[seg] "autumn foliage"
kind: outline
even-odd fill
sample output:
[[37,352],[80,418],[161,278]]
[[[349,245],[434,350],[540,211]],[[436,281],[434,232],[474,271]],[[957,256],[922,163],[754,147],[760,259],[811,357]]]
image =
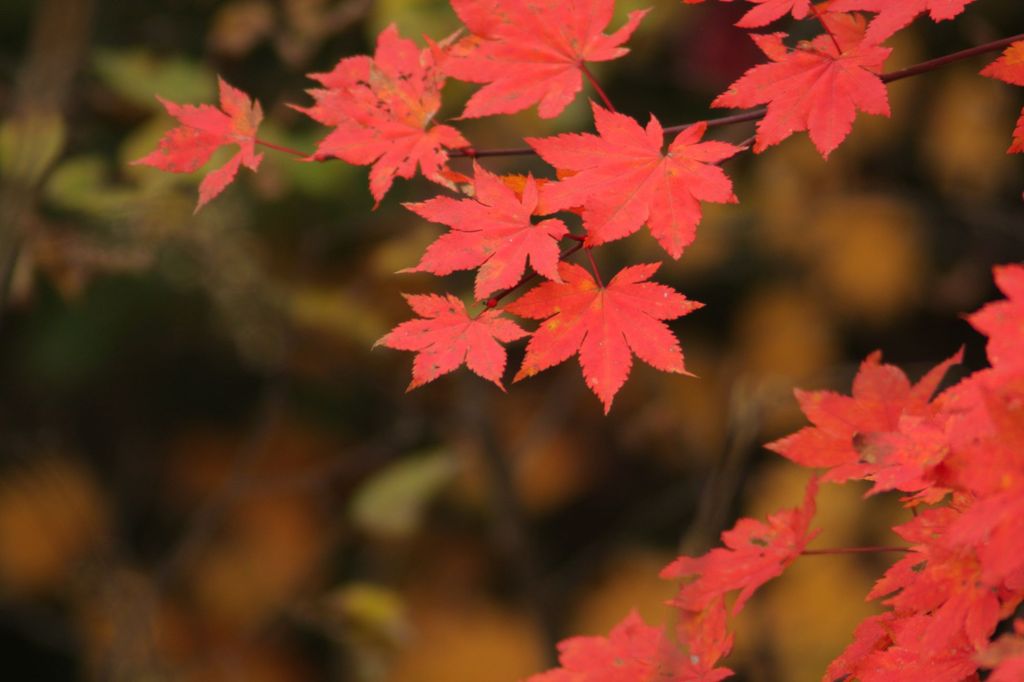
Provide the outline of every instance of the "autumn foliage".
[[[799,21],[799,41],[780,31],[750,34],[767,61],[751,68],[710,104],[742,113],[666,128],[652,113],[646,124],[616,110],[586,65],[618,58],[646,12],[632,12],[621,26],[612,26],[613,0],[452,0],[465,31],[419,46],[390,26],[379,35],[374,56],[345,57],[328,73],[312,74],[311,104],[294,107],[330,130],[305,161],[339,160],[369,167],[369,191],[379,205],[397,179],[421,175],[438,186],[434,196],[404,205],[413,213],[446,229],[407,270],[445,276],[457,271],[476,271],[471,305],[451,294],[407,294],[415,319],[400,323],[376,343],[414,353],[411,390],[464,366],[504,390],[507,344],[528,338],[515,383],[577,356],[585,382],[608,412],[630,372],[634,356],[662,372],[687,374],[682,347],[667,324],[703,305],[653,279],[660,263],[631,264],[612,274],[599,271],[593,250],[646,229],[664,252],[679,260],[696,237],[704,204],[740,202],[723,164],[745,151],[760,153],[804,131],[825,160],[844,141],[859,114],[890,116],[887,83],[961,57],[948,55],[900,73],[883,70],[893,48],[884,43],[920,16],[943,22],[962,14],[972,0],[752,0],[737,26],[759,30],[783,19]],[[680,584],[672,628],[653,628],[631,613],[606,637],[571,637],[560,646],[561,667],[532,677],[537,682],[713,681],[732,675],[723,662],[733,645],[732,620],[761,586],[799,559],[814,536],[815,498],[819,486],[866,480],[870,495],[896,491],[914,518],[893,529],[904,543],[888,550],[902,552],[867,596],[885,609],[862,623],[822,679],[833,681],[974,680],[986,668],[992,680],[1020,680],[1024,666],[1024,620],[1013,621],[1024,592],[1024,359],[1024,266],[997,267],[995,279],[1005,296],[967,318],[988,339],[989,367],[941,388],[962,354],[958,350],[914,383],[876,352],[863,361],[849,396],[825,391],[797,391],[797,401],[811,425],[767,447],[800,466],[816,469],[802,504],[760,520],[744,518],[722,535],[723,546],[698,557],[679,556],[661,575]],[[242,165],[259,170],[259,139],[260,105],[222,81],[220,108],[163,103],[179,123],[141,163],[172,172],[194,172],[222,145],[238,145],[238,153],[202,181],[197,210],[225,189]],[[459,121],[535,108],[541,118],[557,117],[586,84],[594,90],[593,131],[527,139],[519,154],[534,154],[550,167],[542,176],[498,175],[484,167],[489,150],[475,148],[459,129]],[[1019,36],[987,46],[1003,53],[980,73],[1024,86],[1024,41]],[[448,78],[480,85],[455,120],[436,120]],[[737,144],[709,138],[718,126],[756,120],[753,139]],[[1007,131],[1011,152],[1024,152],[1024,111],[1015,131]],[[473,158],[471,178],[450,166],[454,157]]]

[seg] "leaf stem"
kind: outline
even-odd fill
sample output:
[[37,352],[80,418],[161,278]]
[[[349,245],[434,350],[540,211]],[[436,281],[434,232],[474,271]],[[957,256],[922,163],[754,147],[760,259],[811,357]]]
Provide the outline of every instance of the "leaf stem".
[[598,285],[602,289],[606,288],[603,282],[595,260],[592,254],[592,248],[588,246],[589,247],[585,247],[586,255]]
[[617,111],[610,99],[601,87],[592,73],[583,61],[580,61],[579,66],[582,72],[603,102],[608,110],[615,112]]
[[832,555],[855,554],[887,553],[898,552],[903,553],[913,551],[908,547],[884,546],[868,546],[864,547],[847,547],[831,548],[812,550],[805,550],[800,554],[803,556],[815,556]]
[[[484,309],[481,313],[488,309],[496,307],[501,300],[510,295],[520,288],[538,277],[537,272],[532,272],[525,275],[513,286],[496,293],[484,303]],[[559,255],[559,261],[563,261],[583,248],[583,237],[575,235],[567,235],[567,237],[578,242],[577,243]]]
[[528,155],[536,153],[531,147],[505,148],[484,149],[480,150],[470,147],[454,149],[449,152],[449,156],[453,158],[469,158],[490,157],[509,156]]
[[258,145],[281,152],[289,154],[303,159],[308,158],[310,155],[292,148],[276,144],[257,138],[253,141]]
[[843,51],[835,35],[825,20],[824,17],[812,1],[810,4],[810,9],[823,28],[830,38],[837,51],[837,56],[842,55]]

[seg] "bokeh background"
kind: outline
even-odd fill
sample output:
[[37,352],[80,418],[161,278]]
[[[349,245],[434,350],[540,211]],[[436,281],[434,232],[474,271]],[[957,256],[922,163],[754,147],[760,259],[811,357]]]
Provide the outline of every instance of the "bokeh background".
[[[572,362],[501,392],[463,370],[406,395],[411,356],[370,346],[409,313],[398,293],[470,289],[470,278],[399,275],[440,232],[399,206],[437,192],[428,182],[403,180],[374,212],[363,167],[302,163],[269,152],[259,175],[247,174],[195,216],[196,178],[128,165],[149,151],[171,124],[153,95],[181,102],[214,102],[216,73],[260,99],[268,115],[261,137],[308,151],[325,132],[286,105],[306,102],[307,73],[329,70],[340,57],[371,52],[377,32],[394,20],[405,36],[445,36],[457,23],[446,3],[433,0],[4,0],[0,7],[0,661],[9,680],[508,682],[550,665],[555,639],[574,633],[604,633],[634,606],[652,622],[664,622],[674,588],[656,575],[679,551],[705,552],[738,514],[763,514],[798,503],[807,474],[760,447],[802,425],[792,387],[846,389],[860,359],[876,347],[914,376],[966,344],[969,368],[983,363],[982,341],[959,316],[994,296],[989,267],[1024,257],[1024,163],[1005,154],[1023,91],[977,76],[985,57],[891,85],[892,120],[860,117],[849,140],[824,164],[802,134],[761,155],[728,162],[741,204],[709,208],[695,245],[657,276],[708,307],[673,324],[697,380],[637,367],[606,418]],[[596,70],[619,109],[644,119],[652,111],[667,125],[707,116],[706,103],[760,57],[735,22],[741,3],[684,7],[674,0],[618,3],[616,26],[629,8],[654,4],[623,59]],[[758,595],[741,617],[733,665],[743,681],[815,680],[873,606],[862,601],[886,557],[807,557]],[[951,24],[920,23],[897,39],[890,69],[1024,30],[1024,7],[1014,0],[987,0]],[[862,489],[828,487],[820,495],[821,546],[887,544],[901,512],[885,498],[861,502]],[[540,122],[533,112],[464,123],[477,147],[517,145],[523,136],[586,129],[590,122],[583,96],[558,122]],[[603,270],[664,257],[645,231],[598,252]],[[488,160],[491,170],[545,172],[535,159]],[[471,89],[453,81],[441,116],[455,116]],[[715,133],[734,142],[749,136],[749,125]]]

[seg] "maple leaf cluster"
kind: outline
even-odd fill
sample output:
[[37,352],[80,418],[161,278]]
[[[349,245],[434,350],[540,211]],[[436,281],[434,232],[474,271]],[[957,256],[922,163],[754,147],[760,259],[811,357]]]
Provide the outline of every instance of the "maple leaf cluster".
[[[530,677],[528,682],[596,682],[604,679],[625,682],[721,680],[732,672],[718,663],[733,645],[727,617],[737,614],[760,586],[779,575],[802,554],[816,532],[810,529],[818,483],[863,480],[873,484],[867,495],[900,490],[904,506],[916,514],[893,531],[906,542],[905,556],[890,566],[866,597],[882,600],[887,610],[860,623],[848,648],[825,670],[825,682],[968,682],[987,667],[993,680],[1020,680],[1024,669],[1024,620],[1016,620],[1014,633],[993,639],[1001,622],[1010,619],[1024,601],[1024,555],[1019,548],[1024,532],[1024,354],[1024,265],[998,266],[995,280],[1008,299],[990,303],[967,320],[988,338],[989,368],[978,371],[934,396],[949,368],[960,361],[961,352],[938,365],[913,385],[902,371],[873,354],[862,364],[849,397],[827,391],[797,392],[798,401],[812,425],[767,446],[793,462],[824,471],[810,480],[802,506],[772,514],[765,522],[744,517],[722,535],[723,546],[698,557],[681,556],[662,571],[662,578],[681,581],[679,593],[669,604],[676,610],[675,626],[665,629],[648,626],[632,613],[606,637],[573,637],[560,644],[560,668]],[[736,594],[729,609],[726,597]]]
[[[902,372],[873,355],[862,365],[849,398],[827,392],[798,393],[801,406],[813,425],[769,447],[800,465],[826,468],[825,481],[867,480],[873,483],[868,495],[891,490],[903,492],[903,504],[917,513],[913,519],[893,530],[908,543],[907,555],[887,570],[867,598],[883,598],[888,610],[860,625],[849,648],[830,666],[825,679],[878,680],[973,680],[999,622],[1011,616],[1024,599],[1024,559],[1019,550],[1024,524],[1024,367],[1019,350],[1024,347],[1024,266],[1004,266],[995,270],[996,282],[1009,299],[989,304],[967,319],[979,331],[987,335],[990,368],[972,374],[933,398],[933,394],[951,365],[960,361],[960,353],[939,365],[913,386]],[[988,657],[998,671],[1004,662]]]
[[[378,206],[396,180],[417,174],[456,192],[405,205],[419,217],[449,227],[409,270],[444,276],[459,270],[477,270],[473,295],[480,307],[475,313],[451,297],[408,297],[419,320],[399,325],[377,344],[416,353],[410,388],[421,386],[463,365],[501,388],[506,359],[503,343],[530,337],[515,382],[578,355],[585,382],[608,410],[629,373],[634,355],[661,371],[687,374],[679,343],[665,324],[701,306],[666,286],[649,281],[658,264],[628,266],[604,284],[591,252],[595,247],[627,237],[645,228],[667,254],[677,260],[696,237],[704,203],[737,203],[732,184],[721,164],[748,147],[705,138],[712,120],[676,127],[666,146],[665,130],[653,113],[646,124],[615,110],[587,65],[619,58],[647,10],[635,11],[609,34],[615,0],[452,0],[452,7],[466,30],[421,48],[389,26],[380,33],[374,54],[342,58],[330,72],[309,75],[322,86],[310,90],[311,106],[291,106],[331,129],[308,160],[336,159],[369,167],[369,189]],[[787,17],[815,24],[821,34],[788,47],[786,32],[751,34],[768,61],[749,70],[711,103],[715,107],[755,109],[746,120],[759,119],[751,147],[756,154],[804,130],[825,159],[848,136],[857,112],[890,115],[883,64],[892,50],[880,43],[924,13],[939,21],[957,15],[974,0],[833,0],[816,5],[807,0],[748,0],[753,5],[737,26],[755,30]],[[230,184],[242,164],[257,171],[262,155],[254,153],[257,145],[281,149],[256,137],[262,114],[259,104],[221,80],[221,108],[162,103],[179,122],[140,163],[175,172],[194,172],[221,146],[237,144],[241,151],[202,180],[197,210]],[[451,167],[452,156],[480,156],[454,124],[460,119],[515,113],[534,106],[542,119],[558,116],[588,81],[604,105],[592,104],[595,132],[526,139],[531,151],[552,168],[554,176],[498,176],[474,161],[471,178]],[[443,88],[448,77],[480,85],[455,121],[438,122]],[[1024,85],[1024,42],[1018,42],[983,74]],[[534,332],[522,331],[505,313],[539,322]],[[496,306],[538,277],[544,280],[501,309]],[[1024,151],[1024,112],[1011,150]],[[591,271],[566,261],[583,250]]]
[[[661,371],[687,374],[680,343],[666,323],[701,307],[669,286],[651,281],[661,263],[629,264],[604,282],[592,250],[646,229],[662,251],[678,260],[696,237],[704,203],[738,202],[722,163],[748,149],[759,154],[803,130],[825,159],[848,137],[858,112],[889,116],[887,84],[914,71],[883,73],[891,49],[885,42],[923,15],[937,22],[958,17],[974,0],[751,0],[737,26],[759,30],[783,19],[801,22],[796,43],[784,32],[750,34],[768,61],[752,67],[711,103],[715,107],[751,109],[744,114],[665,128],[653,113],[643,122],[616,110],[587,65],[619,58],[647,10],[633,12],[610,33],[615,0],[451,0],[464,31],[421,47],[389,25],[380,35],[373,55],[345,57],[328,73],[313,74],[312,105],[294,107],[331,130],[305,161],[339,160],[369,167],[369,190],[379,205],[396,180],[418,174],[444,188],[438,195],[405,205],[414,215],[447,228],[407,270],[442,275],[475,269],[472,307],[452,294],[409,294],[405,298],[417,317],[397,325],[376,344],[415,353],[410,390],[463,366],[503,389],[508,343],[528,339],[516,382],[577,356],[585,382],[608,411],[630,372],[634,356]],[[764,583],[778,576],[807,549],[818,485],[868,481],[870,496],[894,491],[916,516],[893,530],[906,542],[905,555],[882,575],[867,598],[883,600],[884,612],[861,623],[849,646],[824,674],[829,682],[966,681],[988,668],[994,681],[1024,679],[1024,621],[1015,620],[1012,633],[994,637],[1024,599],[1024,354],[1024,266],[1004,266],[994,274],[1005,297],[967,318],[988,340],[989,366],[935,395],[960,353],[941,363],[915,383],[875,352],[863,362],[849,396],[827,391],[798,391],[796,397],[811,425],[767,446],[796,464],[816,469],[802,504],[762,520],[742,519],[722,536],[723,546],[698,557],[679,557],[661,575],[680,584],[672,628],[654,628],[632,613],[606,637],[573,637],[560,644],[560,667],[531,677],[532,682],[720,681],[733,673],[720,664],[733,645],[730,621]],[[248,95],[220,80],[220,108],[160,102],[178,122],[139,163],[172,172],[196,172],[224,145],[240,150],[200,182],[197,210],[225,189],[243,165],[256,172],[262,158],[255,146],[283,149],[256,137],[263,111]],[[456,126],[463,119],[515,113],[534,107],[541,118],[556,118],[587,84],[602,103],[591,103],[594,131],[527,139],[527,150],[548,165],[533,175],[500,175],[484,167],[483,157]],[[1024,86],[1024,40],[1006,39],[1004,53],[981,74]],[[449,77],[479,85],[458,117],[441,121],[442,91]],[[749,145],[705,138],[718,123],[758,121]],[[1008,151],[1024,153],[1024,111]],[[451,166],[458,157],[474,159],[469,176]],[[509,315],[537,323],[529,332]]]

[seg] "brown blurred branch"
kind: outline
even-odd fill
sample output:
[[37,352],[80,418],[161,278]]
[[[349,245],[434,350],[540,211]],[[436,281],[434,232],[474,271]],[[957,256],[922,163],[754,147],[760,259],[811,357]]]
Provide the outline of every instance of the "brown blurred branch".
[[[41,181],[59,154],[62,145],[64,125],[62,113],[71,91],[72,81],[82,64],[90,41],[94,4],[93,0],[41,0],[36,5],[28,51],[17,75],[17,83],[11,109],[5,122],[13,132],[7,136],[3,165],[0,169],[0,315],[8,303],[18,261],[35,219],[35,204]],[[40,139],[52,143],[51,148],[40,148]]]
[[249,437],[235,457],[232,467],[224,482],[191,517],[182,536],[155,571],[156,582],[161,587],[174,581],[218,531],[226,512],[244,486],[252,468],[268,453],[270,437],[277,421],[281,416],[285,403],[284,383],[282,379],[271,378],[263,393],[262,402]]
[[558,639],[555,615],[541,573],[534,541],[530,533],[525,513],[517,493],[509,453],[496,432],[493,419],[497,411],[490,399],[491,394],[475,383],[466,387],[468,394],[459,402],[462,407],[459,423],[466,428],[477,443],[486,470],[494,518],[493,530],[498,549],[509,566],[525,604],[535,619],[544,647],[545,662],[552,666],[556,664],[556,646]]
[[732,386],[728,404],[728,426],[724,453],[702,488],[695,516],[680,541],[680,553],[694,555],[703,553],[716,543],[719,533],[726,527],[734,501],[742,485],[748,458],[755,448],[760,430],[764,405],[770,400],[778,398],[770,387],[754,386],[740,377]]

